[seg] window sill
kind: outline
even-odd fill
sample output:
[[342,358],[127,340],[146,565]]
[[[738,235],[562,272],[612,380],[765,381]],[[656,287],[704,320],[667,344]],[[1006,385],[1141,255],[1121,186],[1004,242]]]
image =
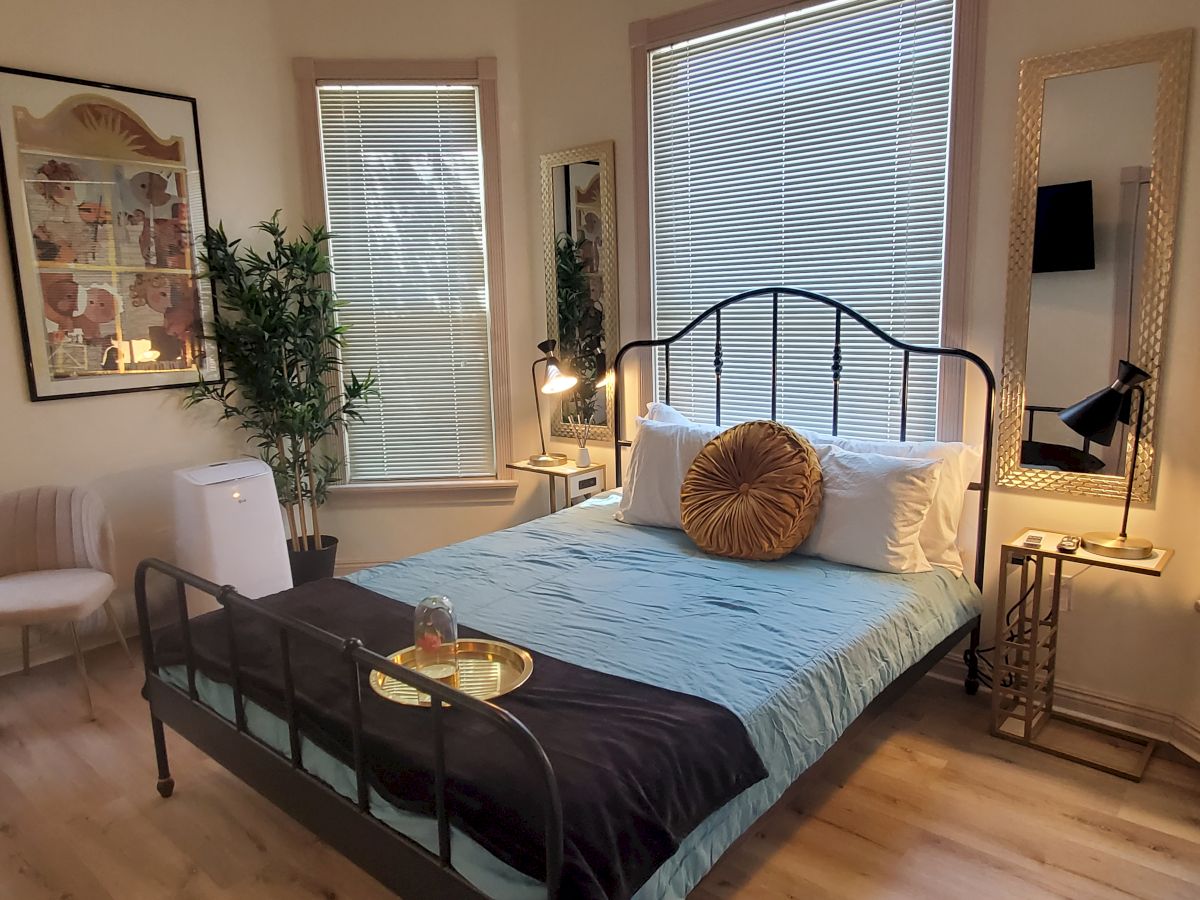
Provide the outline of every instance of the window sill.
[[457,479],[387,482],[360,482],[329,485],[330,498],[345,497],[372,496],[390,494],[413,495],[435,495],[441,498],[460,496],[466,498],[495,500],[515,497],[519,482],[511,479],[484,478],[480,479]]

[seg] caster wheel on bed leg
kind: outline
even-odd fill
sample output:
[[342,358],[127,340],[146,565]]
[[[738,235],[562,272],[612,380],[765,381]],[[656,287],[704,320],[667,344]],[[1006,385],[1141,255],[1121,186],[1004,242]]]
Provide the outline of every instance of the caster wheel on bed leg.
[[164,798],[168,798],[172,796],[175,784],[173,777],[158,780],[157,785],[157,792]]

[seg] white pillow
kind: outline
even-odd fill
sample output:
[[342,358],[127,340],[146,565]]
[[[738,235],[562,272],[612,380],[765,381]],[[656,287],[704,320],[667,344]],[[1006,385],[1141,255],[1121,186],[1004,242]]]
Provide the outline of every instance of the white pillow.
[[921,529],[934,498],[943,461],[934,459],[917,459],[851,452],[832,444],[815,447],[821,463],[823,482],[823,499],[814,530],[795,552],[888,573],[912,573],[929,571],[931,566],[922,548],[920,537]]
[[[940,472],[934,498],[920,530],[921,547],[929,563],[945,567],[958,574],[963,573],[963,561],[956,543],[968,486],[980,476],[981,451],[978,447],[960,442],[902,442],[835,437],[814,432],[800,431],[817,448],[830,445],[859,454],[874,454],[897,458],[940,460],[945,463]],[[681,412],[665,403],[653,402],[647,405],[647,419],[655,422],[688,425],[694,424]],[[710,437],[725,429],[710,425],[698,426],[709,430]],[[632,462],[628,482],[632,484]]]
[[957,538],[968,486],[980,477],[981,451],[978,447],[959,442],[902,442],[844,438],[804,432],[805,436],[818,448],[822,445],[831,445],[857,453],[885,455],[891,457],[942,460],[945,464],[942,468],[935,497],[921,529],[920,540],[927,559],[931,564],[945,567],[958,574],[963,573],[963,561],[957,545]]
[[715,425],[684,424],[659,422],[639,417],[622,498],[614,517],[626,523],[681,529],[680,496],[683,480],[690,466],[706,443],[723,430]]
[[676,409],[665,403],[654,401],[647,404],[647,412],[645,418],[651,421],[667,423],[688,425],[693,424],[690,419]]

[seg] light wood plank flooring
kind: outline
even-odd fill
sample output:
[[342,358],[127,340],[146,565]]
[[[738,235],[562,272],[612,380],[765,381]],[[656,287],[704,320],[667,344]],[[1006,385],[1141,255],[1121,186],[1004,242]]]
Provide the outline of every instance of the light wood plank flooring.
[[[692,895],[699,900],[734,898],[1156,898],[1200,898],[1200,769],[1167,757],[1153,761],[1146,781],[1138,785],[986,736],[986,697],[967,698],[956,685],[927,678],[861,737],[816,786],[794,790],[729,851]],[[85,722],[74,669],[68,659],[0,680],[0,897],[18,899],[131,900],[138,898],[381,898],[389,896],[377,883],[170,732],[168,737],[177,791],[169,801],[157,797],[146,706],[139,696],[140,676],[113,647],[89,655],[99,721]]]

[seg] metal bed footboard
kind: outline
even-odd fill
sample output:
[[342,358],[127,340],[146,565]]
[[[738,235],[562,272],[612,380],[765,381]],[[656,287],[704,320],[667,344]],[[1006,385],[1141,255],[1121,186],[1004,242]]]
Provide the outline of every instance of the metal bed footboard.
[[[359,638],[339,636],[292,617],[262,607],[230,586],[221,586],[158,559],[146,559],[136,567],[135,596],[157,766],[159,794],[168,798],[174,790],[163,729],[165,723],[390,888],[409,896],[472,900],[486,896],[452,868],[450,824],[446,803],[445,705],[452,703],[460,714],[486,720],[514,742],[540,785],[540,805],[545,821],[546,887],[548,898],[559,897],[563,850],[562,810],[555,773],[541,745],[519,720],[501,708],[427,678],[365,648]],[[369,814],[370,787],[365,764],[362,719],[362,674],[376,669],[431,696],[429,738],[434,747],[434,791],[439,851],[434,854]],[[352,802],[303,768],[301,733],[297,726],[290,645],[296,635],[339,652],[344,662],[351,712],[352,749],[356,796]],[[289,753],[280,752],[248,732],[239,665],[235,616],[267,618],[277,629],[282,666],[284,715],[289,733]],[[229,658],[235,715],[233,723],[207,706],[199,697],[185,588],[189,586],[215,598],[227,612]],[[151,570],[175,582],[174,598],[187,673],[186,691],[160,676],[153,644],[146,585]]]

